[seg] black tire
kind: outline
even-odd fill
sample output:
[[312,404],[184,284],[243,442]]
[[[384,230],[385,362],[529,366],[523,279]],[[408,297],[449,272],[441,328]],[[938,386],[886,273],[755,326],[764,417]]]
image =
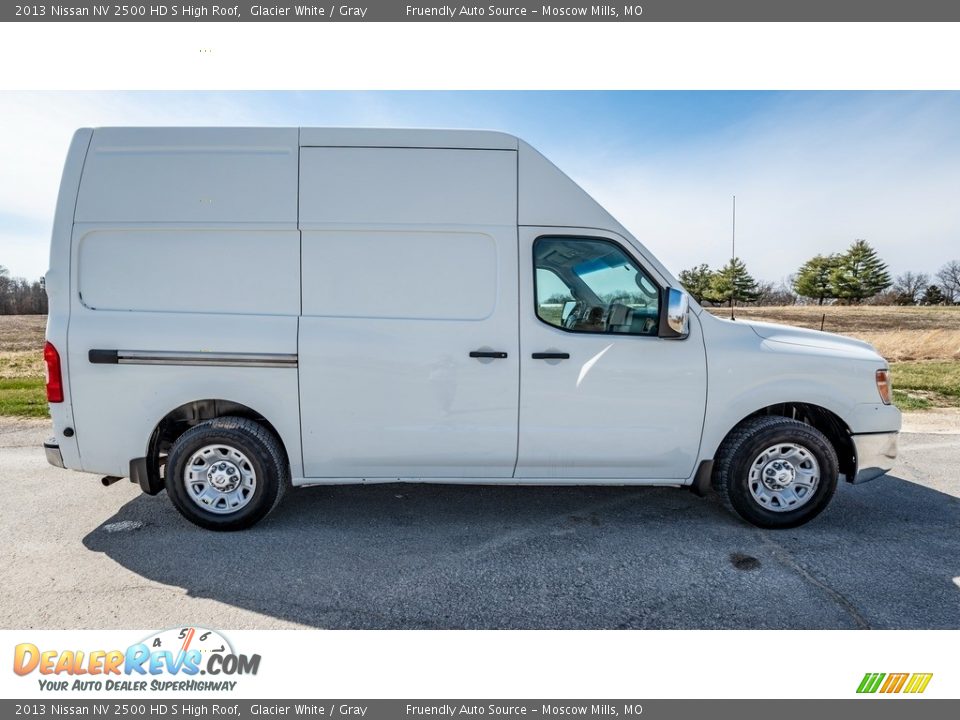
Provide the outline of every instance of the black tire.
[[[725,502],[745,520],[759,527],[775,529],[796,527],[810,521],[826,508],[836,489],[839,472],[838,462],[835,450],[828,439],[816,428],[788,418],[773,416],[763,416],[746,420],[731,431],[719,448],[712,477],[713,487]],[[819,481],[809,497],[797,509],[776,511],[770,510],[754,497],[750,489],[750,472],[752,464],[767,449],[781,443],[794,443],[810,453],[816,460],[820,474]]]
[[[290,483],[289,465],[283,447],[277,438],[261,424],[248,419],[236,417],[221,417],[200,423],[182,434],[173,445],[167,458],[165,484],[168,495],[179,512],[186,518],[198,526],[215,531],[230,531],[248,528],[258,522],[276,507]],[[234,511],[227,509],[220,513],[207,510],[190,497],[184,477],[186,466],[193,454],[210,445],[221,445],[236,449],[247,458],[256,478],[255,487],[243,506]]]

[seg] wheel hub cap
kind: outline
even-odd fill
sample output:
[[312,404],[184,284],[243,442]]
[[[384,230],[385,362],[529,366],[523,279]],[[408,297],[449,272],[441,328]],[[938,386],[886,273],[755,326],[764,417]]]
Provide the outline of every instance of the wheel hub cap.
[[795,466],[791,462],[779,459],[768,462],[764,467],[761,474],[762,481],[767,488],[771,490],[780,490],[792,484],[796,478],[797,472]]
[[257,478],[253,465],[247,456],[237,448],[226,444],[213,444],[202,447],[191,455],[184,468],[182,480],[188,496],[195,504],[207,511],[218,514],[228,514],[236,512],[245,507],[252,499],[256,490]]
[[236,489],[240,485],[241,478],[239,470],[235,464],[229,461],[223,461],[211,466],[207,473],[207,478],[213,487],[222,492],[229,492]]
[[781,443],[767,448],[760,453],[751,464],[748,479],[748,487],[753,500],[762,507],[773,512],[784,512],[798,509],[810,502],[816,493],[820,478],[820,469],[817,459],[810,450],[796,443]]

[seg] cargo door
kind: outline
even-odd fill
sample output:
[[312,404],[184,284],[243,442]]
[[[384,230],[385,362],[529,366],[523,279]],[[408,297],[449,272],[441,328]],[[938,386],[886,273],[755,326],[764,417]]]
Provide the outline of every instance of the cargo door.
[[300,226],[302,233],[302,315],[299,331],[299,363],[304,470],[307,477],[364,479],[511,477],[516,462],[519,377],[517,300],[516,151],[503,150],[343,147],[302,147],[300,162]]

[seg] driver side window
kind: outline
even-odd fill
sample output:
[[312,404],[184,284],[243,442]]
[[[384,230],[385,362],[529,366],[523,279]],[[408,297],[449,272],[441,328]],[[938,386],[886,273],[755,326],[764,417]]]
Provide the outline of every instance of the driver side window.
[[658,334],[660,288],[617,244],[606,240],[564,237],[542,237],[534,242],[534,256],[537,316],[543,321],[558,328],[573,332],[632,334],[650,336]]

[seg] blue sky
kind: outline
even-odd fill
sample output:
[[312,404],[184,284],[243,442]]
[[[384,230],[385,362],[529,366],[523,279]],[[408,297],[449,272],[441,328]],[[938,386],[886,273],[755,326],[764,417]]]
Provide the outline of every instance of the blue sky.
[[34,278],[46,270],[48,239],[62,162],[73,129],[84,125],[302,125],[490,128],[515,133],[536,146],[590,192],[675,272],[699,262],[721,265],[729,251],[731,195],[737,194],[738,252],[756,277],[777,282],[785,278],[806,258],[818,252],[840,251],[856,238],[865,238],[876,246],[894,274],[909,270],[934,273],[945,261],[960,258],[960,93],[904,92],[476,92],[0,93],[0,263],[16,274]]

